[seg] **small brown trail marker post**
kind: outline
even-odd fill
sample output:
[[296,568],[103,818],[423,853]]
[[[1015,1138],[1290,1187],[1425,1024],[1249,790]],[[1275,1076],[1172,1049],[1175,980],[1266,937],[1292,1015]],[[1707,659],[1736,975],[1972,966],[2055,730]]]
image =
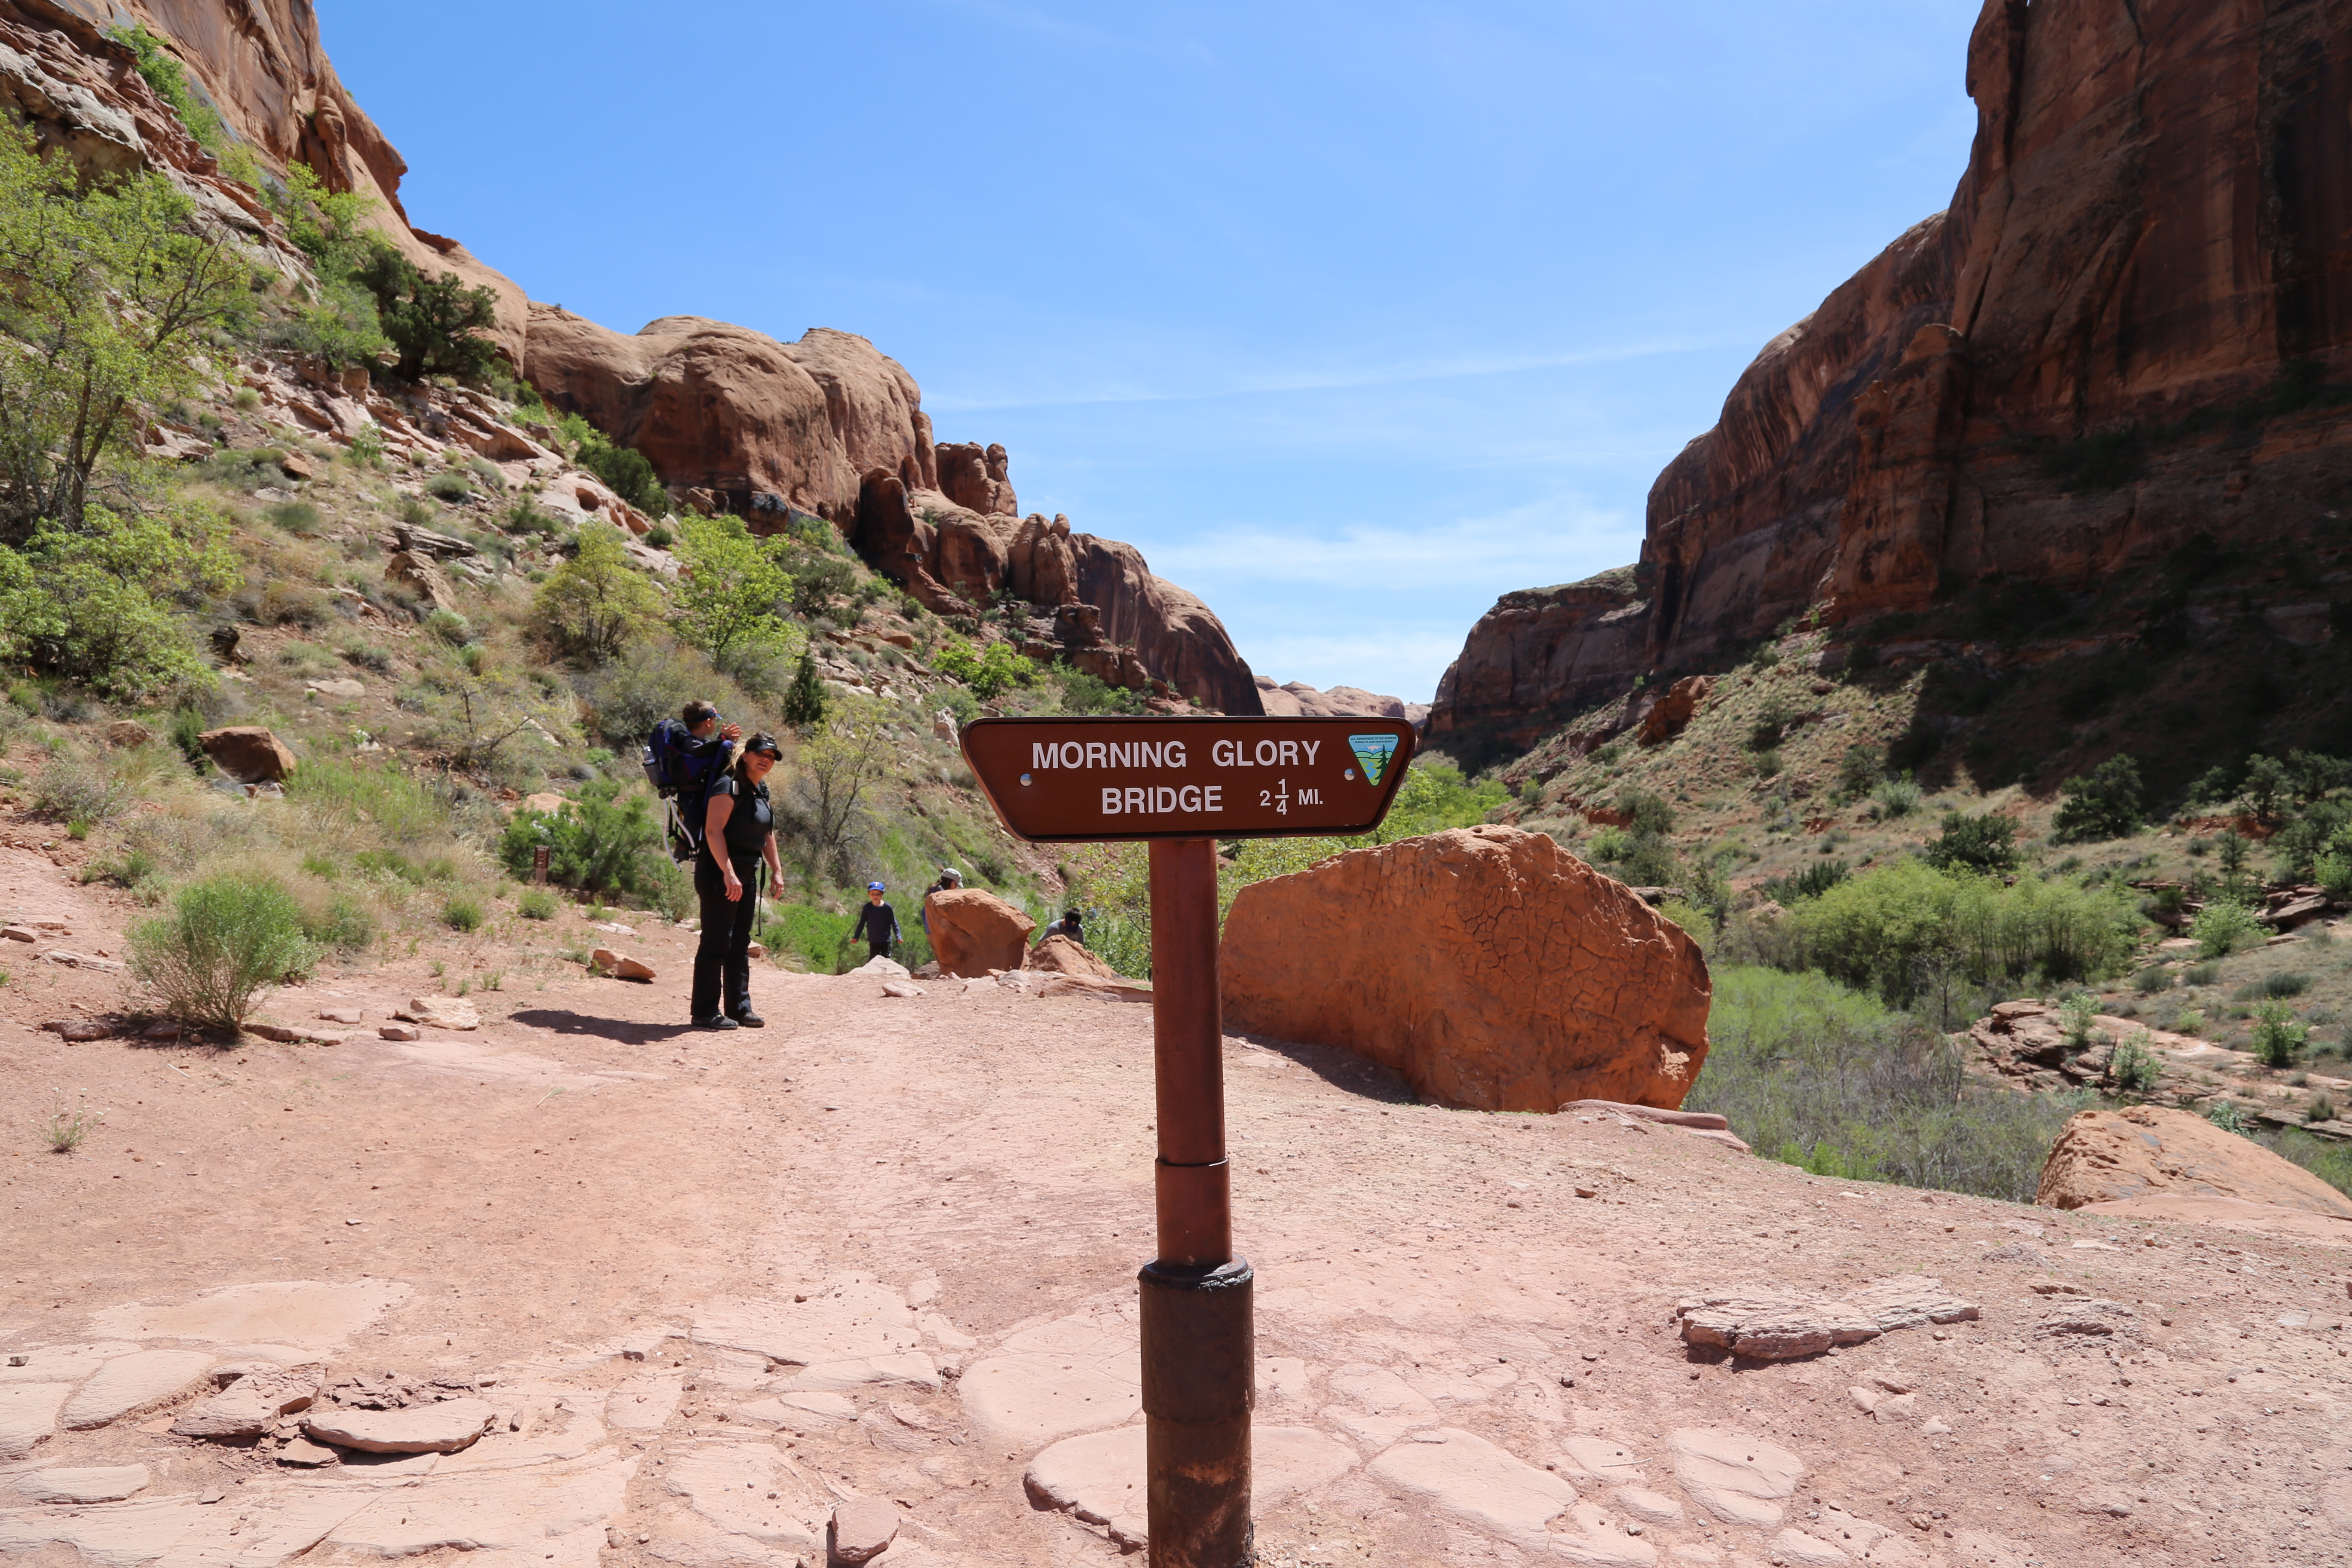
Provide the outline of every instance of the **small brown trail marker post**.
[[1238,1568],[1252,1561],[1250,1426],[1254,1400],[1253,1269],[1234,1254],[1230,1172],[1225,1145],[1218,961],[1217,838],[1362,834],[1384,818],[1413,751],[1414,731],[1401,720],[1151,718],[975,721],[961,734],[965,758],[1008,829],[1032,842],[1148,841],[1150,858],[1158,1148],[1155,1175],[1157,1255],[1139,1270],[1142,1402],[1147,1420],[1148,1529],[1151,1568]]
[[533,865],[533,885],[545,886],[548,881],[551,858],[551,847],[543,844],[534,847]]

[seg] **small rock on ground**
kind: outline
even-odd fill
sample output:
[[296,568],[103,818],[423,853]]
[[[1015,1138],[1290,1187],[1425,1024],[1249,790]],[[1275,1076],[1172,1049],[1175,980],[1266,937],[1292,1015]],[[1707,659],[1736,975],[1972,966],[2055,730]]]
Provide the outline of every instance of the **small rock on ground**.
[[862,1499],[837,1504],[833,1514],[833,1552],[843,1563],[863,1564],[887,1550],[894,1542],[900,1520],[897,1507],[886,1499]]
[[375,1453],[457,1452],[469,1446],[478,1437],[496,1412],[487,1402],[468,1397],[404,1409],[383,1410],[339,1409],[311,1412],[303,1422],[303,1432],[316,1441]]

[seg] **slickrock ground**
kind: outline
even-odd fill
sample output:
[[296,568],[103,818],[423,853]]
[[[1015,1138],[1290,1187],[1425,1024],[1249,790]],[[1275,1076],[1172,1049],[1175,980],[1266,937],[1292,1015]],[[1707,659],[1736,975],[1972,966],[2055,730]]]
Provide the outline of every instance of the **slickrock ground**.
[[[404,1555],[487,1568],[824,1563],[837,1503],[887,1503],[898,1525],[881,1564],[1054,1565],[1117,1561],[1140,1523],[1131,1271],[1149,1251],[1151,1121],[1148,1009],[945,981],[893,999],[871,977],[757,976],[764,1032],[685,1033],[682,939],[635,942],[664,978],[476,994],[485,1026],[394,1045],[372,1029],[428,981],[430,954],[281,995],[281,1017],[357,1006],[365,1021],[343,1046],[70,1044],[28,1026],[114,995],[121,978],[17,960],[1,996],[0,1556],[16,1565],[356,1563]],[[2352,1338],[2346,1249],[2183,1223],[2136,1223],[1819,1179],[1660,1126],[1423,1108],[1339,1052],[1234,1038],[1226,1052],[1241,1238],[1259,1271],[1259,1545],[1270,1564],[1773,1563],[2066,1564],[2341,1563],[2352,1544]],[[250,1447],[171,1434],[224,1363],[323,1366],[330,1400],[487,1405],[488,1433],[456,1452],[356,1454],[296,1436],[298,1415]],[[1982,1313],[1790,1362],[1749,1363],[1682,1342],[1676,1302],[1710,1292],[1831,1304],[1916,1272]],[[0,850],[0,905],[63,917],[80,950],[119,950],[119,916],[37,855]],[[87,1089],[109,1117],[79,1153],[48,1154],[34,1135],[52,1086]],[[870,1505],[851,1517],[861,1551],[891,1521]],[[65,1430],[68,1405],[103,1423]]]

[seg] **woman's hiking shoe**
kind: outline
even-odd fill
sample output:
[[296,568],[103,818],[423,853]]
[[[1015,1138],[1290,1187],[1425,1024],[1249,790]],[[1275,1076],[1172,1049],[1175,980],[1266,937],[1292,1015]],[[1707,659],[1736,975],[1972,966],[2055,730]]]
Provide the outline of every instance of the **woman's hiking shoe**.
[[758,1028],[764,1027],[765,1020],[747,1006],[733,1012],[730,1016],[735,1022],[742,1027]]
[[732,1030],[740,1026],[734,1018],[723,1016],[716,1016],[711,1017],[692,1020],[692,1026],[699,1029],[711,1030]]

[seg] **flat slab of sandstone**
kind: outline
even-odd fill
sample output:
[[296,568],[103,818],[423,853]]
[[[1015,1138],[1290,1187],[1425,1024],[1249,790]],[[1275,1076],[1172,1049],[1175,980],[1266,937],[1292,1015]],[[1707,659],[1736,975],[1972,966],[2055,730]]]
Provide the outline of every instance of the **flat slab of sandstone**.
[[457,1452],[476,1442],[496,1412],[490,1405],[478,1399],[462,1398],[425,1405],[391,1410],[336,1409],[312,1412],[303,1422],[303,1432],[317,1442],[373,1453],[405,1454]]

